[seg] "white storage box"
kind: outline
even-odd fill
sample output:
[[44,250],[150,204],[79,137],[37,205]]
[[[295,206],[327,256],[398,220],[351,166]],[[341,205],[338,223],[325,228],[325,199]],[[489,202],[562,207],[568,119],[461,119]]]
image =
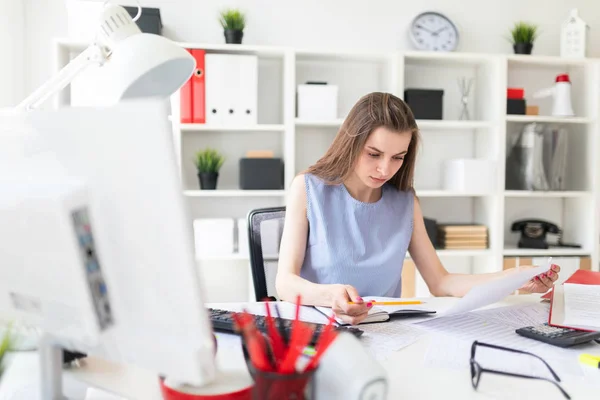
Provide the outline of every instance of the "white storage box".
[[238,253],[245,256],[249,255],[249,243],[248,224],[246,218],[239,218],[238,221],[238,233],[237,237],[238,245]]
[[449,191],[466,193],[487,194],[491,193],[495,190],[496,180],[496,166],[495,161],[475,159],[456,159],[446,161],[443,165],[443,189]]
[[338,118],[338,86],[326,84],[303,84],[298,86],[297,95],[297,115],[298,119],[314,121],[316,120],[323,121],[334,120]]
[[196,256],[205,256],[226,255],[233,254],[234,250],[234,224],[235,220],[230,218],[217,218],[213,219],[197,219],[193,221],[195,248]]

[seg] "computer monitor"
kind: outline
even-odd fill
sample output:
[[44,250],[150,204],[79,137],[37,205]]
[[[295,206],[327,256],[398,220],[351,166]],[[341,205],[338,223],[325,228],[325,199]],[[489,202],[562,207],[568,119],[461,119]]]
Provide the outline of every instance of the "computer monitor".
[[183,382],[199,385],[212,381],[216,375],[213,334],[207,311],[204,306],[203,288],[195,262],[192,227],[182,190],[168,115],[168,104],[160,100],[128,101],[108,108],[66,108],[54,111],[39,110],[24,114],[0,115],[0,159],[3,152],[11,153],[0,164],[0,313],[38,323],[53,343],[66,349],[103,357],[117,362],[132,363]]

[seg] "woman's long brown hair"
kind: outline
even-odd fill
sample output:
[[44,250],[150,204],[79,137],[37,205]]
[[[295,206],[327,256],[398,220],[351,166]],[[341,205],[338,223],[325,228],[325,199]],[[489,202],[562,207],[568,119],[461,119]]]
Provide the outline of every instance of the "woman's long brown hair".
[[407,104],[399,98],[389,93],[373,92],[362,97],[352,108],[325,155],[305,171],[318,177],[329,184],[339,184],[346,180],[350,175],[369,135],[377,128],[382,127],[401,133],[410,132],[412,137],[403,164],[396,174],[388,182],[400,190],[404,191],[413,189],[414,173],[417,149],[420,141],[419,132],[413,113]]

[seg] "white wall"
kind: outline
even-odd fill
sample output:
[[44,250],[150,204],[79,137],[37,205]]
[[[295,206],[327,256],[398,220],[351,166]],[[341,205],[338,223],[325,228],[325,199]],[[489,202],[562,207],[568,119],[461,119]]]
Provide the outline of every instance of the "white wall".
[[[508,0],[500,1],[478,0],[424,0],[415,2],[390,0],[323,0],[139,0],[143,6],[160,7],[166,36],[180,41],[224,43],[222,30],[217,21],[218,11],[224,7],[238,6],[247,11],[248,23],[243,43],[293,46],[303,48],[375,49],[410,49],[406,31],[411,19],[422,10],[437,10],[446,14],[455,21],[462,33],[459,51],[505,53],[513,52],[507,38],[508,30],[515,21],[522,19],[537,23],[541,26],[541,35],[534,47],[534,54],[559,55],[559,25],[566,17],[570,8],[577,7],[591,28],[590,56],[600,57],[600,3],[596,0]],[[25,89],[29,92],[49,77],[52,64],[52,38],[68,34],[65,0],[22,0],[26,3],[27,38],[26,59],[29,67],[26,73]],[[135,0],[121,0],[117,4],[136,5]],[[0,0],[12,3],[21,0]]]
[[23,47],[25,35],[25,13],[22,1],[6,0],[0,0],[0,47],[2,54],[0,65],[0,108],[13,106],[19,102],[23,96],[23,88],[24,76],[23,72],[24,62],[24,56]]

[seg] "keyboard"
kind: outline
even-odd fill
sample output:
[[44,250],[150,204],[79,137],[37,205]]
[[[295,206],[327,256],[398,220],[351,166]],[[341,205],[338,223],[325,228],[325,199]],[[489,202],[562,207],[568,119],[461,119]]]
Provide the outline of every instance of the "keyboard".
[[[208,308],[209,313],[213,328],[213,330],[222,332],[240,334],[234,329],[235,324],[232,316],[235,312],[220,309]],[[293,320],[289,319],[280,318],[273,316],[276,328],[281,322],[288,338],[291,333]],[[339,332],[348,332],[358,338],[364,333],[364,331],[355,327],[345,326],[334,326],[334,329]],[[262,332],[266,332],[267,328],[266,317],[259,315],[254,315],[256,327]],[[326,324],[310,323],[315,326],[314,334],[311,340],[310,344],[315,345]]]

